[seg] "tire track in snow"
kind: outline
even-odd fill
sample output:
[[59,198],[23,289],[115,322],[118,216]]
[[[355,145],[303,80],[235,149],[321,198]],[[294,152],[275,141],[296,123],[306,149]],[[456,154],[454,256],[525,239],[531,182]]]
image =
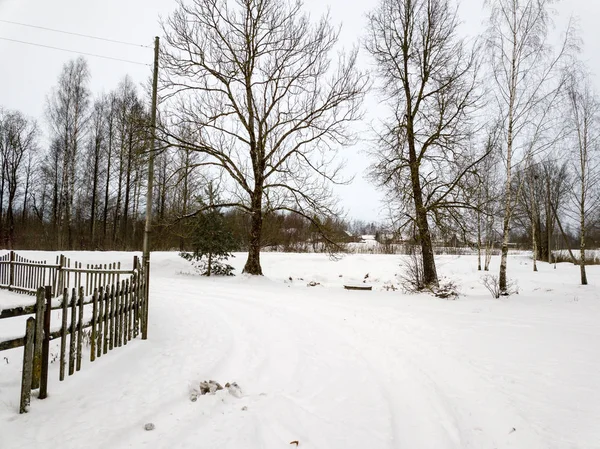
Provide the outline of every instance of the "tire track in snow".
[[[384,333],[381,326],[364,325],[359,339],[340,327],[336,331],[340,336],[363,350],[358,352],[366,354],[373,364],[372,372],[400,374],[404,368],[402,379],[413,386],[394,394],[396,406],[405,409],[396,420],[401,447],[435,447],[448,448],[515,447],[515,440],[521,446],[531,448],[544,448],[535,430],[511,405],[507,397],[496,392],[493,386],[465,368],[461,363],[445,354],[436,346],[426,345],[421,342],[419,329],[428,324],[421,318],[416,318],[412,315],[397,317],[398,311],[394,310],[395,319],[390,318],[390,312],[361,307],[351,307],[334,303],[320,303],[319,315],[306,315],[306,306],[298,307],[291,301],[275,305],[278,309],[283,306],[293,309],[293,314],[300,314],[322,328],[329,327],[339,319],[340,311],[353,312],[359,311],[366,316],[370,316],[372,321],[388,324]],[[468,386],[490,401],[485,403],[469,392],[456,390],[455,385],[465,385],[465,378],[469,379]],[[388,356],[377,355],[369,357],[372,348],[380,346],[382,342],[390,341],[394,337],[390,345],[384,345],[389,352]],[[397,389],[399,378],[379,382],[384,385],[383,390],[393,391]],[[493,428],[483,429],[477,422],[488,423],[495,422]],[[406,411],[412,408],[413,413],[419,411],[420,417],[412,416]],[[511,432],[512,427],[518,427],[522,430],[517,435]],[[253,301],[262,307],[266,304],[262,301]],[[439,420],[438,425],[433,424],[435,415]],[[379,338],[371,338],[376,333],[381,334]],[[427,352],[436,356],[423,357]],[[421,407],[423,401],[427,402],[429,406]],[[381,361],[388,361],[382,368]],[[407,419],[410,424],[401,422]],[[490,402],[494,408],[490,411]]]
[[[421,388],[426,398],[432,402],[440,417],[445,418],[445,426],[451,435],[457,448],[507,448],[512,447],[547,448],[541,441],[535,428],[512,406],[509,397],[498,393],[497,389],[485,379],[466,368],[464,364],[448,355],[439,346],[422,343],[427,340],[423,327],[428,328],[423,319],[410,314],[399,316],[402,311],[387,308],[386,313],[375,313],[372,309],[360,307],[361,312],[376,318],[382,324],[377,328],[368,328],[370,337],[374,332],[380,332],[387,336],[391,334],[396,335],[396,341],[410,341],[410,345],[402,344],[390,344],[389,351],[401,354],[405,363],[410,364],[414,370],[414,376],[423,380]],[[512,428],[518,428],[519,432],[513,432]],[[486,423],[487,429],[481,423]]]
[[[355,349],[355,342],[349,343],[350,339],[347,334],[347,329],[331,329],[331,321],[324,322],[320,316],[314,314],[307,315],[304,307],[293,307],[293,316],[302,315],[304,322],[311,322],[311,328],[327,329],[328,342],[335,339],[343,341],[345,346],[352,347],[353,356],[354,360],[360,360],[369,373],[367,377],[370,388],[375,380],[382,402],[386,402],[391,424],[392,447],[398,444],[402,447],[463,447],[455,426],[449,425],[452,415],[450,407],[436,395],[431,396],[421,384],[416,386],[419,394],[415,393],[414,381],[423,375],[422,371],[416,371],[420,375],[415,375],[415,369],[410,370],[406,368],[415,364],[406,361],[390,371],[389,367],[376,367],[372,360],[368,361],[363,354],[368,353],[369,347],[362,351]],[[278,310],[279,315],[283,316],[282,305],[288,306],[292,303],[287,301],[274,304],[266,304],[264,300],[255,300],[251,298],[244,298],[243,306],[248,307],[247,303],[249,299],[253,301],[253,307],[259,306],[263,308],[267,306],[274,310]],[[403,389],[402,393],[396,402],[390,401],[390,392],[397,390],[400,379],[396,378],[383,379],[392,371],[398,376],[402,376],[402,381],[413,386]],[[415,415],[415,411],[425,398],[431,403],[429,410],[422,410]],[[373,359],[377,361],[387,359],[394,360],[398,358],[380,357]],[[439,423],[432,419],[432,412],[440,418]],[[231,300],[239,305],[239,299],[232,295]],[[404,412],[396,416],[398,408],[405,408]],[[375,342],[370,349],[376,347],[381,342]],[[339,315],[339,310],[335,310],[333,315]],[[397,398],[399,394],[391,394]],[[324,310],[320,309],[319,314]]]
[[[231,318],[231,310],[238,311],[237,322],[229,328],[248,328],[247,333],[255,333],[259,328],[255,322],[277,322],[276,338],[287,342],[286,350],[297,351],[301,363],[289,367],[285,376],[275,379],[276,384],[270,386],[267,404],[256,417],[258,425],[261,426],[265,447],[270,448],[279,441],[271,429],[278,426],[280,434],[286,427],[288,435],[303,434],[304,447],[365,447],[364,444],[372,444],[375,436],[369,434],[369,429],[363,423],[365,402],[371,402],[371,407],[379,411],[379,403],[388,401],[384,394],[374,400],[371,389],[359,399],[363,401],[356,411],[358,416],[353,423],[335,422],[337,409],[344,408],[344,404],[336,404],[332,407],[315,407],[314,403],[322,395],[347,401],[358,395],[346,390],[347,384],[335,393],[328,391],[337,387],[326,377],[343,369],[345,377],[349,377],[346,367],[353,366],[353,385],[357,388],[373,380],[373,373],[370,366],[355,349],[333,332],[323,332],[324,326],[316,326],[304,316],[302,320],[292,319],[289,313],[277,304],[266,305],[253,297],[240,298],[236,291],[228,292],[220,291],[216,296],[210,307],[222,309],[221,313]],[[339,435],[331,434],[326,438],[318,438],[310,428],[310,422],[328,425],[332,428],[345,426],[349,433],[340,439]],[[258,379],[282,370],[279,361],[273,362],[274,354],[269,354],[252,377]],[[366,434],[366,440],[357,443],[349,440],[351,432]],[[386,435],[376,447],[395,447]],[[339,351],[342,347],[345,353],[343,363],[339,365]],[[308,335],[313,330],[318,329],[318,341]],[[387,423],[383,434],[389,434],[394,427]],[[336,341],[335,352],[327,347]],[[318,409],[325,409],[327,413],[334,413],[333,418]],[[263,343],[265,339],[258,338],[257,344]],[[301,383],[294,392],[294,383]],[[338,356],[338,366],[332,363]],[[326,366],[315,366],[316,363]]]

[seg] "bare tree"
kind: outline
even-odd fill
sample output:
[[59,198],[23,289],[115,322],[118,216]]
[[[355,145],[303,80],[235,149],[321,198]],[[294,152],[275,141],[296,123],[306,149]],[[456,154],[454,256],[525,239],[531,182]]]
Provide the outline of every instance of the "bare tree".
[[470,206],[460,199],[459,187],[464,177],[484,156],[474,156],[471,146],[474,113],[478,109],[477,61],[475,45],[472,49],[456,34],[459,21],[456,7],[448,0],[382,0],[378,8],[369,17],[367,49],[375,59],[385,96],[394,113],[385,123],[375,155],[377,160],[372,173],[382,186],[386,187],[391,197],[399,197],[405,220],[401,225],[414,225],[417,231],[417,239],[420,244],[425,286],[438,285],[429,219],[456,218],[456,210]]
[[88,154],[87,158],[88,166],[92,170],[86,170],[89,177],[89,184],[88,186],[91,190],[89,197],[90,199],[90,226],[89,233],[90,243],[94,249],[97,242],[96,237],[98,206],[100,194],[99,189],[101,170],[101,165],[104,165],[103,155],[105,154],[106,136],[106,114],[107,102],[106,98],[100,98],[94,102],[90,119],[90,137],[88,145]]
[[484,251],[484,263],[483,267],[484,271],[489,271],[489,267],[496,237],[496,217],[498,213],[498,199],[501,189],[498,188],[499,180],[500,151],[499,144],[499,122],[492,122],[491,126],[486,130],[485,137],[485,151],[488,155],[472,174],[475,179],[475,195],[474,202],[476,206],[474,211],[476,216],[477,226],[477,230],[478,271],[482,271],[481,256],[482,248]]
[[537,176],[530,160],[528,160],[528,164],[526,168],[527,183],[529,187],[527,194],[531,202],[531,224],[532,246],[533,268],[534,273],[538,271],[537,266],[538,252],[537,237],[539,226],[539,215],[535,187],[535,180]]
[[104,195],[102,220],[103,224],[103,245],[108,245],[108,239],[109,212],[112,172],[115,154],[116,138],[117,131],[116,116],[118,108],[118,99],[115,92],[108,95],[105,111],[106,141],[105,155],[104,156],[105,160],[104,181],[105,179],[104,190]]
[[588,285],[585,266],[586,262],[585,254],[587,222],[589,218],[600,206],[600,197],[594,195],[594,191],[600,181],[600,103],[596,95],[591,88],[589,78],[582,74],[572,73],[567,84],[567,94],[569,102],[569,119],[573,132],[573,155],[571,164],[575,179],[572,191],[576,206],[579,224],[580,256],[579,260],[581,281],[581,285]]
[[18,190],[21,185],[23,171],[26,171],[24,164],[28,159],[31,152],[35,150],[37,143],[38,130],[36,122],[28,119],[19,112],[10,112],[0,113],[0,154],[3,164],[3,180],[6,179],[7,195],[6,217],[8,230],[6,237],[6,241],[8,248],[13,249],[15,241],[15,203]]
[[166,132],[171,142],[205,153],[209,158],[202,166],[222,170],[229,180],[224,185],[228,191],[221,206],[234,206],[251,216],[248,258],[243,272],[261,275],[260,255],[263,218],[268,211],[286,210],[309,218],[331,215],[336,211],[328,186],[339,179],[339,170],[333,158],[336,149],[353,141],[348,125],[360,117],[359,109],[368,81],[356,68],[356,50],[333,62],[330,55],[339,37],[326,15],[314,25],[303,12],[301,1],[275,0],[193,0],[187,3],[180,1],[178,9],[163,24],[167,46],[162,55],[163,72],[162,97],[169,105],[164,118],[174,130],[186,125],[195,131],[190,139]]
[[62,165],[60,189],[56,194],[60,203],[59,212],[58,247],[62,248],[65,244],[64,240],[66,236],[66,248],[72,247],[73,239],[72,214],[76,181],[76,166],[82,140],[85,136],[90,94],[88,86],[90,76],[87,62],[82,56],[65,64],[59,77],[57,85],[48,99],[47,110],[48,118],[52,128],[53,143],[56,147],[55,155],[60,156]]
[[[557,98],[559,63],[567,55],[572,43],[570,27],[559,51],[553,55],[547,43],[551,21],[548,10],[555,0],[487,0],[490,16],[487,39],[491,73],[496,85],[496,103],[503,120],[503,135],[506,170],[502,246],[499,281],[501,293],[507,294],[507,262],[511,217],[515,201],[512,192],[512,179],[513,169],[516,164],[527,159],[535,151],[538,137],[544,128],[545,116],[551,109],[552,102]],[[521,159],[516,159],[521,152]]]

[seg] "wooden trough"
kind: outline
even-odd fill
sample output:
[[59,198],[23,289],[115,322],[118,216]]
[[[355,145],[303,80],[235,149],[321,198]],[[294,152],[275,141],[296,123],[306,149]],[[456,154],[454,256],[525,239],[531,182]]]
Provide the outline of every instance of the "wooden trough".
[[352,285],[344,285],[344,289],[351,290],[372,290],[372,286],[370,285],[362,284],[356,284]]

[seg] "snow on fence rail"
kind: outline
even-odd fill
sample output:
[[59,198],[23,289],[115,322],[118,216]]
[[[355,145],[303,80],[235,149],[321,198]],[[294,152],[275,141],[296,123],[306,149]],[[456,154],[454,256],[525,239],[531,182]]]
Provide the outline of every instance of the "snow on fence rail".
[[[47,395],[49,354],[49,342],[60,338],[60,356],[59,379],[64,380],[68,362],[69,377],[81,369],[83,346],[84,339],[90,343],[90,362],[113,349],[125,345],[141,333],[143,339],[147,339],[148,305],[147,277],[136,255],[132,270],[120,270],[120,263],[83,268],[82,264],[75,262],[73,269],[68,259],[60,255],[59,262],[60,270],[53,279],[55,284],[36,288],[36,305],[0,311],[0,319],[24,315],[36,315],[27,319],[24,337],[0,342],[0,351],[24,346],[20,413],[25,412],[30,402],[31,390],[40,388],[39,398],[44,399]],[[51,319],[51,310],[60,310],[60,323],[52,324]],[[23,287],[18,291],[31,293]],[[69,339],[67,359],[67,335]],[[55,294],[62,291],[60,296]]]

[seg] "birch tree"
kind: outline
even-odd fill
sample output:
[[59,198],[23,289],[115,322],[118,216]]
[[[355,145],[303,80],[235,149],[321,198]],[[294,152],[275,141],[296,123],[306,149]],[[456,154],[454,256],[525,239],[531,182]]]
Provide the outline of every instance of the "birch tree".
[[572,43],[571,29],[567,30],[566,37],[558,51],[553,54],[548,44],[549,34],[552,27],[549,10],[555,0],[486,0],[490,12],[487,41],[491,75],[496,85],[495,92],[496,104],[503,119],[503,130],[505,169],[505,190],[499,287],[502,294],[507,294],[507,262],[511,217],[515,201],[512,194],[513,170],[516,165],[524,160],[535,151],[536,137],[545,118],[539,111],[549,111],[560,83],[559,64],[568,54]]
[[178,9],[163,23],[166,47],[162,54],[163,77],[162,100],[171,107],[165,109],[163,117],[174,130],[186,125],[194,129],[193,140],[174,135],[169,136],[175,143],[204,153],[210,158],[203,165],[221,170],[228,178],[223,206],[231,206],[247,212],[251,219],[248,254],[244,272],[261,276],[260,255],[263,217],[271,211],[280,210],[302,215],[311,221],[314,216],[327,216],[338,212],[330,191],[331,182],[340,182],[339,165],[334,157],[337,149],[353,142],[353,134],[348,126],[360,117],[360,105],[369,80],[356,67],[357,50],[331,59],[338,37],[338,30],[332,26],[327,15],[314,24],[302,10],[302,2],[290,0],[194,0],[187,2],[180,1]]
[[573,131],[571,167],[575,178],[572,193],[576,207],[579,229],[580,255],[579,260],[581,285],[587,285],[586,262],[586,233],[590,216],[600,207],[600,197],[597,193],[600,180],[600,103],[590,84],[589,78],[582,74],[572,73],[567,84],[567,93],[569,109],[569,121]]

